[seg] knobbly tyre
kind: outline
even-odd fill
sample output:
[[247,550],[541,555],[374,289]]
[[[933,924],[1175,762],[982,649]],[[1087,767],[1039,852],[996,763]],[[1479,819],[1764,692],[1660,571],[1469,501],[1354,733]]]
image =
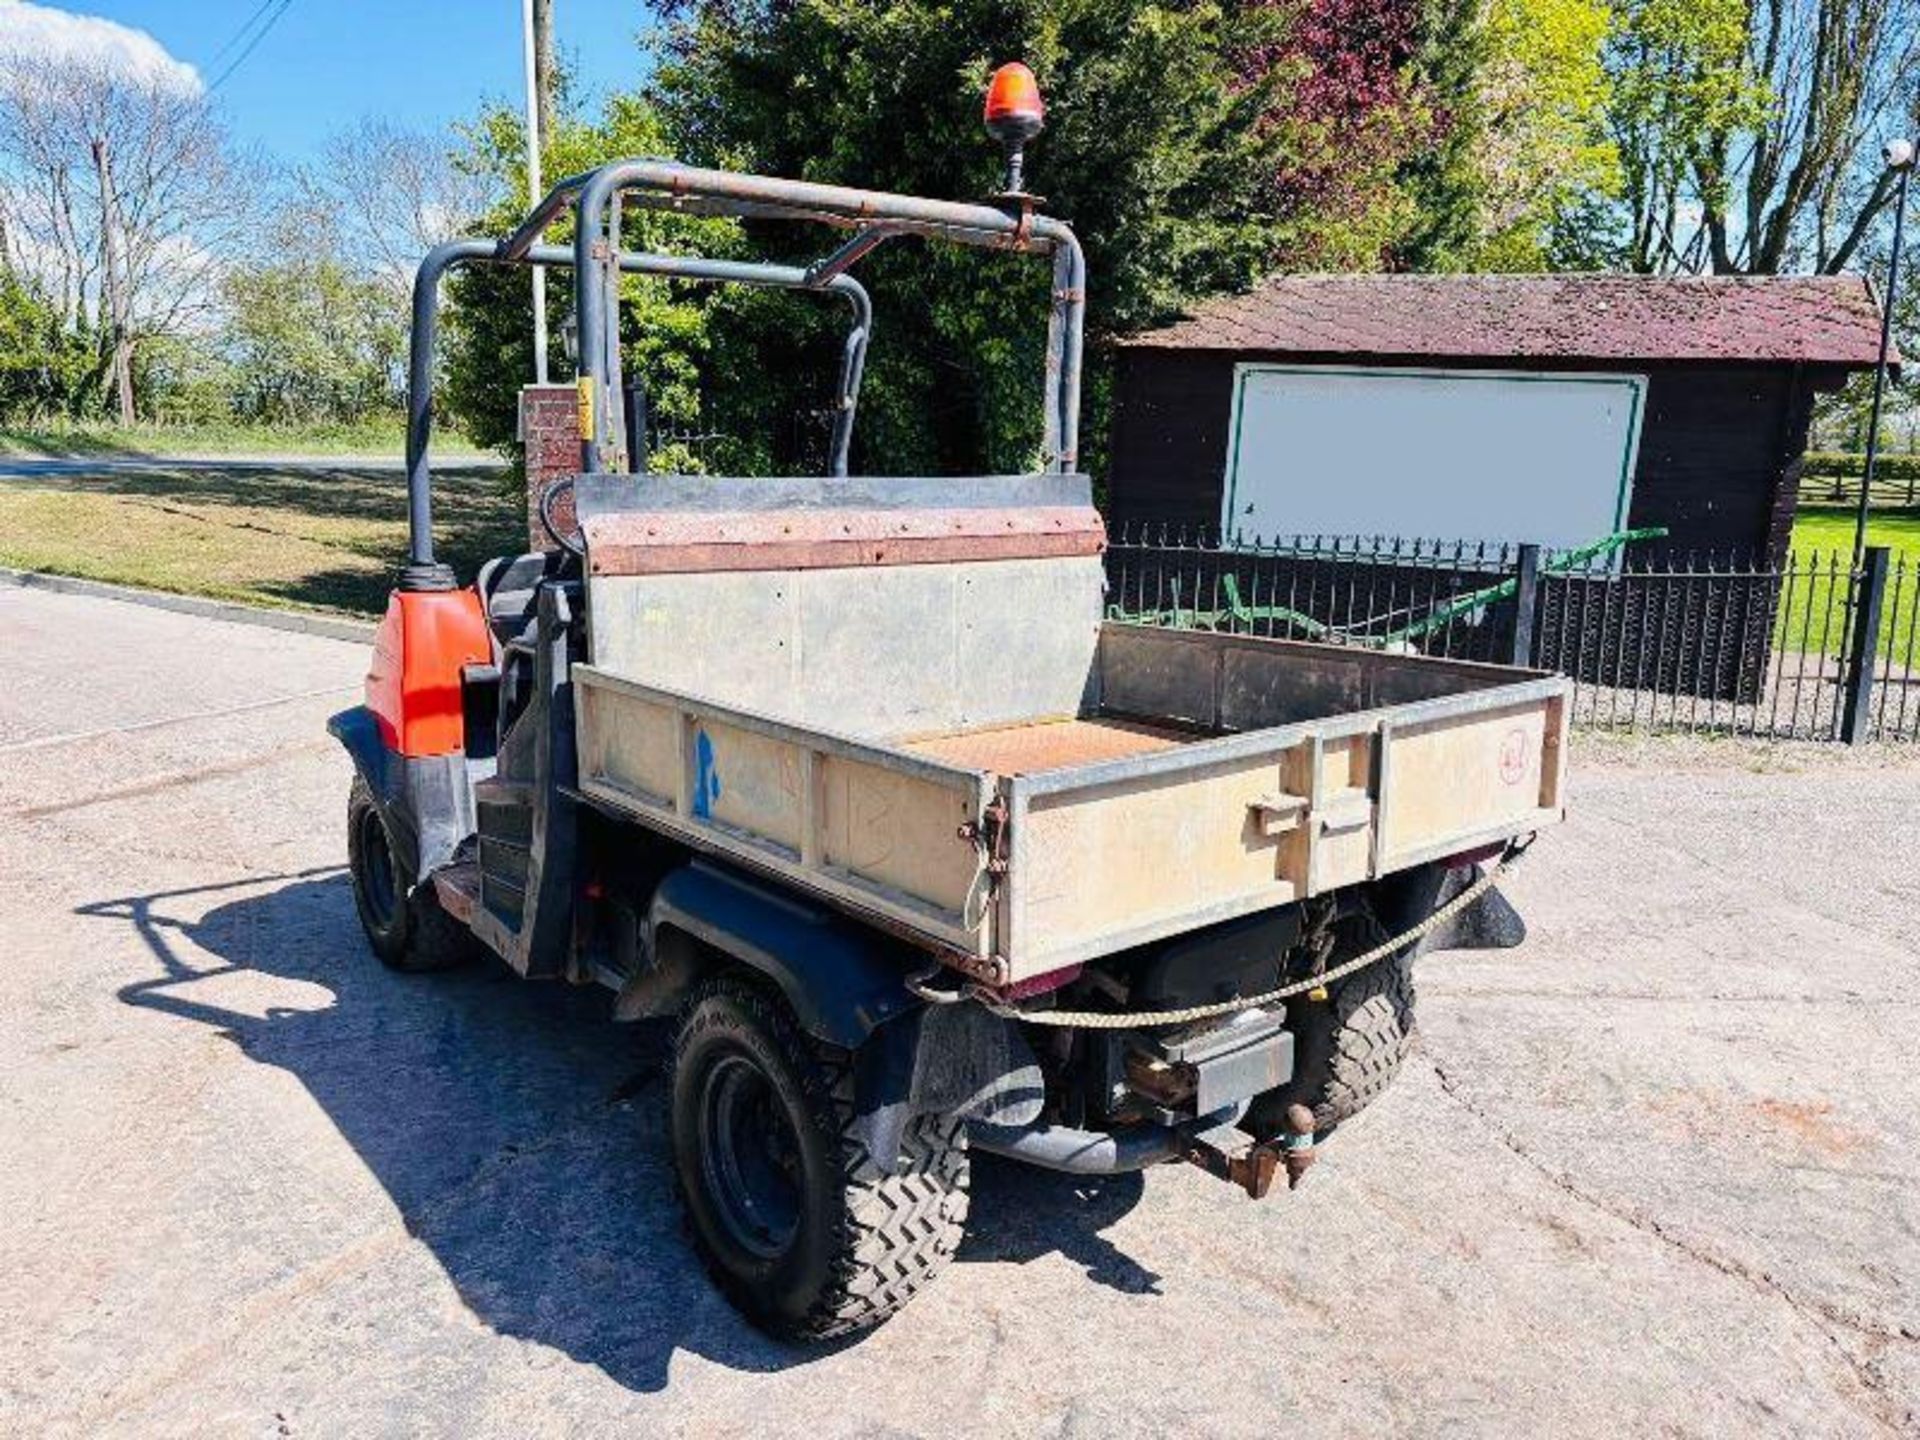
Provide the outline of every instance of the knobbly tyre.
[[[1018,69],[996,76],[988,117],[1011,151],[1006,192],[981,205],[939,201],[629,159],[562,182],[510,237],[440,246],[422,262],[414,296],[408,461],[410,553],[379,629],[363,704],[330,721],[354,761],[348,843],[358,911],[377,956],[400,971],[433,971],[488,948],[525,977],[609,986],[618,1018],[670,1017],[677,1028],[667,1092],[672,1163],[697,1247],[720,1288],[757,1324],[784,1337],[827,1338],[883,1321],[932,1278],[959,1246],[968,1209],[969,1147],[1086,1175],[1185,1161],[1262,1196],[1282,1173],[1296,1183],[1320,1144],[1384,1090],[1413,1034],[1412,958],[1423,946],[1517,944],[1522,927],[1480,869],[1561,816],[1568,685],[1547,674],[1366,650],[1128,625],[1103,618],[1102,525],[1076,463],[1085,264],[1072,232],[1019,189],[1019,145],[1039,127],[1039,98]],[[872,319],[853,264],[901,235],[985,247],[1052,263],[1042,472],[940,480],[849,478],[846,461]],[[428,451],[439,280],[457,264],[570,265],[577,303],[581,460],[570,526],[542,504],[553,548],[489,562],[466,587],[433,554]],[[828,476],[779,480],[653,475],[623,421],[618,285],[622,271],[813,292],[849,307]],[[849,238],[806,268],[623,252],[610,236],[617,202],[843,227]],[[576,220],[570,249],[540,239],[569,204]]]

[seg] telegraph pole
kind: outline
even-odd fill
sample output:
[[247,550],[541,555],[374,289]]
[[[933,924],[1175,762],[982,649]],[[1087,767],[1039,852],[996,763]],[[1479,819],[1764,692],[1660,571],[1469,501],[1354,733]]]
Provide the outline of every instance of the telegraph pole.
[[[526,80],[526,129],[529,208],[543,197],[541,149],[552,121],[552,0],[522,0]],[[535,265],[531,274],[533,318],[534,382],[543,386],[548,380],[548,350],[545,267]]]

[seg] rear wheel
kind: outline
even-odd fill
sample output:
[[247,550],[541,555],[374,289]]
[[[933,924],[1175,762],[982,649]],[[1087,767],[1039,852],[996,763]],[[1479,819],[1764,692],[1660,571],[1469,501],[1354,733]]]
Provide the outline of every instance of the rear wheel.
[[676,1176],[696,1246],[718,1287],[754,1324],[784,1339],[821,1339],[868,1328],[889,1317],[946,1266],[963,1236],[969,1174],[963,1121],[942,1115],[918,1114],[907,1125],[897,1166],[885,1170],[873,1160],[855,1123],[852,1054],[807,1037],[780,999],[749,984],[722,980],[702,991],[688,1010],[676,1043],[669,1094],[669,1123]]
[[1319,1083],[1305,1100],[1314,1113],[1317,1128],[1324,1129],[1354,1117],[1385,1092],[1416,1043],[1411,957],[1395,956],[1360,971],[1337,987],[1309,1027],[1314,1033],[1312,1046],[1323,1058],[1317,1067]]
[[348,812],[349,866],[357,912],[373,950],[383,963],[400,971],[423,972],[447,969],[472,957],[477,945],[469,931],[441,908],[430,884],[415,888],[411,869],[403,861],[365,778],[356,775],[349,797]]
[[[1253,1113],[1257,1123],[1279,1134],[1287,1105],[1301,1103],[1312,1111],[1317,1131],[1323,1132],[1356,1116],[1386,1091],[1417,1042],[1412,945],[1329,986],[1327,999],[1290,1001],[1288,1024],[1295,1037],[1295,1071],[1292,1083],[1260,1098]],[[1387,939],[1389,932],[1371,920],[1353,925],[1329,960],[1331,964]]]

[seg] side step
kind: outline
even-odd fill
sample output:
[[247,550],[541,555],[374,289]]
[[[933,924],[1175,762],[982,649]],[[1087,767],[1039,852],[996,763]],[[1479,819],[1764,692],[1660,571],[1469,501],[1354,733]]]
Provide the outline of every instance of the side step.
[[442,909],[453,918],[470,927],[480,899],[480,872],[476,862],[469,860],[448,865],[435,872],[432,877],[436,895]]
[[530,870],[534,793],[531,785],[490,778],[475,786],[478,844],[477,857],[481,904],[506,927],[517,930],[522,922]]

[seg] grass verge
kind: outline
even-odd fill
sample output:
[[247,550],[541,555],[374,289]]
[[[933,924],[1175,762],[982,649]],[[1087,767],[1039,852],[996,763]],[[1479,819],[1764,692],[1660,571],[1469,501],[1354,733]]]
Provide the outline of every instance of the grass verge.
[[[338,470],[287,472],[156,471],[103,477],[0,480],[0,565],[248,603],[365,615],[379,614],[406,547],[405,485],[398,473],[357,471],[344,465]],[[495,472],[449,469],[435,474],[436,548],[465,581],[486,558],[526,548],[524,509]]]
[[[325,423],[279,426],[226,423],[190,425],[139,425],[128,427],[97,423],[58,422],[29,428],[0,427],[0,456],[23,458],[86,458],[96,456],[276,455],[347,455],[400,457],[404,449],[404,425],[399,416],[355,424]],[[455,435],[436,442],[435,455],[480,456]]]

